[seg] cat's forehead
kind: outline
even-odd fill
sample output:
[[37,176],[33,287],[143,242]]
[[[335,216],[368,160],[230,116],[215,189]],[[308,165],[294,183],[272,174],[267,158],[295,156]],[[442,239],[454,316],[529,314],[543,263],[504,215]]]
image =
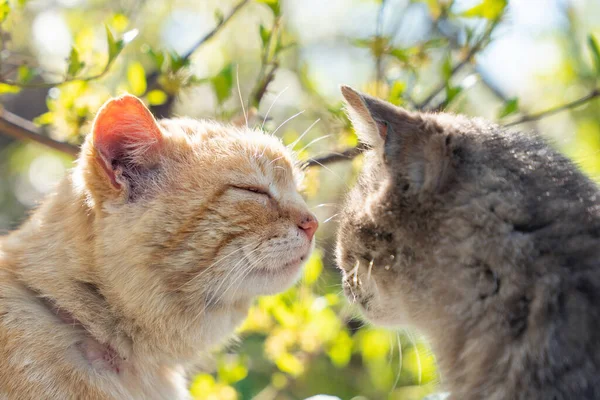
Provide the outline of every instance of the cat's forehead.
[[199,163],[218,163],[222,168],[223,177],[235,175],[249,179],[258,179],[263,181],[258,183],[268,183],[274,191],[284,191],[300,184],[301,176],[292,154],[277,137],[249,128],[223,124],[207,120],[196,120],[187,118],[162,120],[160,125],[169,135],[182,139],[186,146],[192,149]]

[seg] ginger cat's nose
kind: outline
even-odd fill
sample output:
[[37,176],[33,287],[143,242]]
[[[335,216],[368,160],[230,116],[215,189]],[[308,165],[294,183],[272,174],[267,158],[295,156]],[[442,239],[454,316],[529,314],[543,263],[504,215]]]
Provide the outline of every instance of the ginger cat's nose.
[[316,218],[312,213],[307,213],[302,219],[302,220],[298,226],[307,236],[310,242],[313,237],[318,227],[318,222]]

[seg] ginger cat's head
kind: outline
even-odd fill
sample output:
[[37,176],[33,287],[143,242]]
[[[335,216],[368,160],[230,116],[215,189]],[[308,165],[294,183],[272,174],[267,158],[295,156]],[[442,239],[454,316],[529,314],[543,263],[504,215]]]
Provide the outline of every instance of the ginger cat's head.
[[206,310],[244,304],[254,296],[282,291],[297,279],[302,265],[311,252],[318,223],[297,190],[299,175],[289,150],[275,137],[250,129],[224,125],[214,122],[180,119],[156,121],[139,99],[126,95],[107,102],[98,113],[82,151],[73,179],[75,187],[85,196],[93,213],[94,257],[102,293],[110,303],[128,315],[159,320],[157,314],[188,310],[190,321]]

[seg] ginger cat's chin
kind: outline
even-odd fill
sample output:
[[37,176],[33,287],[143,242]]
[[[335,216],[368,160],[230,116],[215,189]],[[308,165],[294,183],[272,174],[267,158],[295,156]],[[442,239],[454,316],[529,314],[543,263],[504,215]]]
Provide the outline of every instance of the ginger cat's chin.
[[25,400],[42,398],[129,399],[186,399],[185,371],[196,362],[199,355],[224,342],[244,318],[254,296],[281,292],[295,282],[312,249],[318,223],[296,188],[302,177],[289,150],[276,138],[256,130],[191,119],[155,120],[140,100],[130,95],[108,101],[99,111],[73,171],[22,227],[0,241],[0,398]]

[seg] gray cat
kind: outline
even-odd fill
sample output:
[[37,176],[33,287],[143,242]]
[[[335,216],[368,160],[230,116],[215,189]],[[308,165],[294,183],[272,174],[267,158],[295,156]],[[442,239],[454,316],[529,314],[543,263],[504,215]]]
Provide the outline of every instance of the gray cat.
[[342,214],[337,250],[346,295],[361,308],[366,317],[376,324],[391,326],[409,324],[419,329],[432,342],[443,380],[453,400],[496,399],[558,400],[567,399],[600,399],[600,190],[572,164],[537,136],[510,131],[482,120],[447,114],[412,113],[343,86],[349,116],[361,140],[370,147],[358,183],[349,194]]

